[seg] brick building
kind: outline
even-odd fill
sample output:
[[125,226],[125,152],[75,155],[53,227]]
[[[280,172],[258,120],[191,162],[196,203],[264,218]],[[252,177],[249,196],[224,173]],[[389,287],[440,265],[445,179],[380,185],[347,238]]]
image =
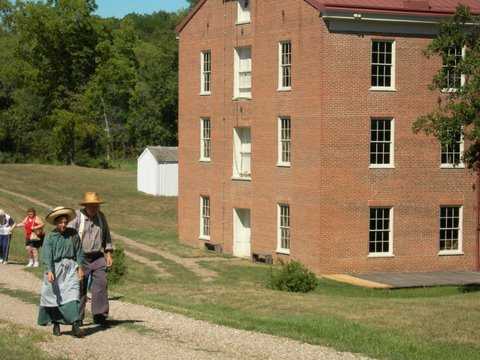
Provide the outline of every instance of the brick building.
[[[426,58],[423,53],[437,29],[439,19],[453,13],[459,1],[480,13],[480,4],[475,0],[201,0],[178,28],[180,49],[179,122],[179,236],[182,242],[200,246],[205,243],[220,244],[226,252],[247,257],[254,253],[299,260],[318,273],[396,271],[478,270],[477,204],[476,177],[461,164],[454,166],[463,149],[463,141],[443,149],[434,137],[412,134],[412,122],[435,107],[438,95],[427,88],[435,74],[443,65],[446,76],[446,87],[450,90],[461,85],[462,76],[456,72],[454,63],[443,64],[440,58]],[[462,49],[452,48],[452,54],[462,57]]]

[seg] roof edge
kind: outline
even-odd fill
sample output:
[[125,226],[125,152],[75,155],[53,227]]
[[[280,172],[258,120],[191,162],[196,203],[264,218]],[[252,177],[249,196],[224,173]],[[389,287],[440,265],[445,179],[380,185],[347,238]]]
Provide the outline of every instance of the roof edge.
[[199,0],[197,4],[192,8],[186,16],[176,27],[176,33],[179,34],[185,27],[204,4],[207,0]]
[[[380,13],[388,13],[393,15],[396,14],[400,15],[404,14],[405,15],[409,14],[431,16],[450,16],[455,14],[455,10],[425,10],[405,8],[384,8],[373,6],[352,7],[351,5],[336,4],[332,4],[326,3],[323,9],[326,10],[339,10],[357,12]],[[473,16],[478,14],[477,10],[470,7],[469,8]]]

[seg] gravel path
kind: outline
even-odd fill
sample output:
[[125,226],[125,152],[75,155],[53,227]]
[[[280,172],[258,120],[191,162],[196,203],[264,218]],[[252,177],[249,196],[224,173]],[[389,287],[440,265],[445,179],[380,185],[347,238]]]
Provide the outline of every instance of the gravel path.
[[[367,358],[347,353],[340,353],[325,347],[311,345],[288,339],[247,331],[233,329],[142,306],[111,300],[112,323],[116,326],[100,331],[97,327],[87,324],[84,329],[87,335],[84,339],[77,339],[69,335],[70,327],[62,327],[62,332],[67,334],[58,338],[54,337],[47,343],[41,343],[42,349],[54,355],[66,354],[69,359],[96,359],[100,360],[119,359],[190,359],[301,359],[350,360]],[[38,327],[34,325],[37,314],[37,307],[6,295],[0,294],[0,319],[50,332],[51,328]],[[23,290],[38,293],[41,281],[26,271],[20,265],[0,265],[1,287]]]

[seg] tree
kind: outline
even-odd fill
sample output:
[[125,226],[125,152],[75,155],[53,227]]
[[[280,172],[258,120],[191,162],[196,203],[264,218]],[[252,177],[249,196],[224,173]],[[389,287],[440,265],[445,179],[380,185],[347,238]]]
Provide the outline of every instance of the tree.
[[[426,51],[427,56],[441,56],[444,64],[432,81],[431,89],[439,91],[438,106],[434,111],[418,118],[413,125],[413,131],[417,133],[421,131],[428,135],[432,135],[439,139],[442,146],[450,146],[462,136],[466,141],[466,145],[463,160],[471,169],[480,170],[480,17],[472,15],[469,8],[461,5],[457,8],[456,12],[452,18],[441,24],[438,35],[434,38]],[[463,48],[463,57],[457,55],[462,53]],[[462,85],[462,76],[464,80]]]
[[200,0],[188,0],[189,6],[190,9],[194,7],[199,1]]

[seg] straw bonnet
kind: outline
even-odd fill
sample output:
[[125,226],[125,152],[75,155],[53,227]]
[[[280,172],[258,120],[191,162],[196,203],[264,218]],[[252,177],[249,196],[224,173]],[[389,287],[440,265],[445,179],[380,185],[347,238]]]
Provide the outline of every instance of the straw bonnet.
[[100,196],[95,192],[86,192],[84,195],[82,202],[80,202],[80,205],[88,205],[90,204],[95,205],[99,205],[104,203],[100,198]]
[[75,219],[76,215],[75,210],[70,208],[60,206],[55,208],[48,213],[45,219],[49,224],[55,225],[55,219],[61,216],[67,216],[69,222]]

